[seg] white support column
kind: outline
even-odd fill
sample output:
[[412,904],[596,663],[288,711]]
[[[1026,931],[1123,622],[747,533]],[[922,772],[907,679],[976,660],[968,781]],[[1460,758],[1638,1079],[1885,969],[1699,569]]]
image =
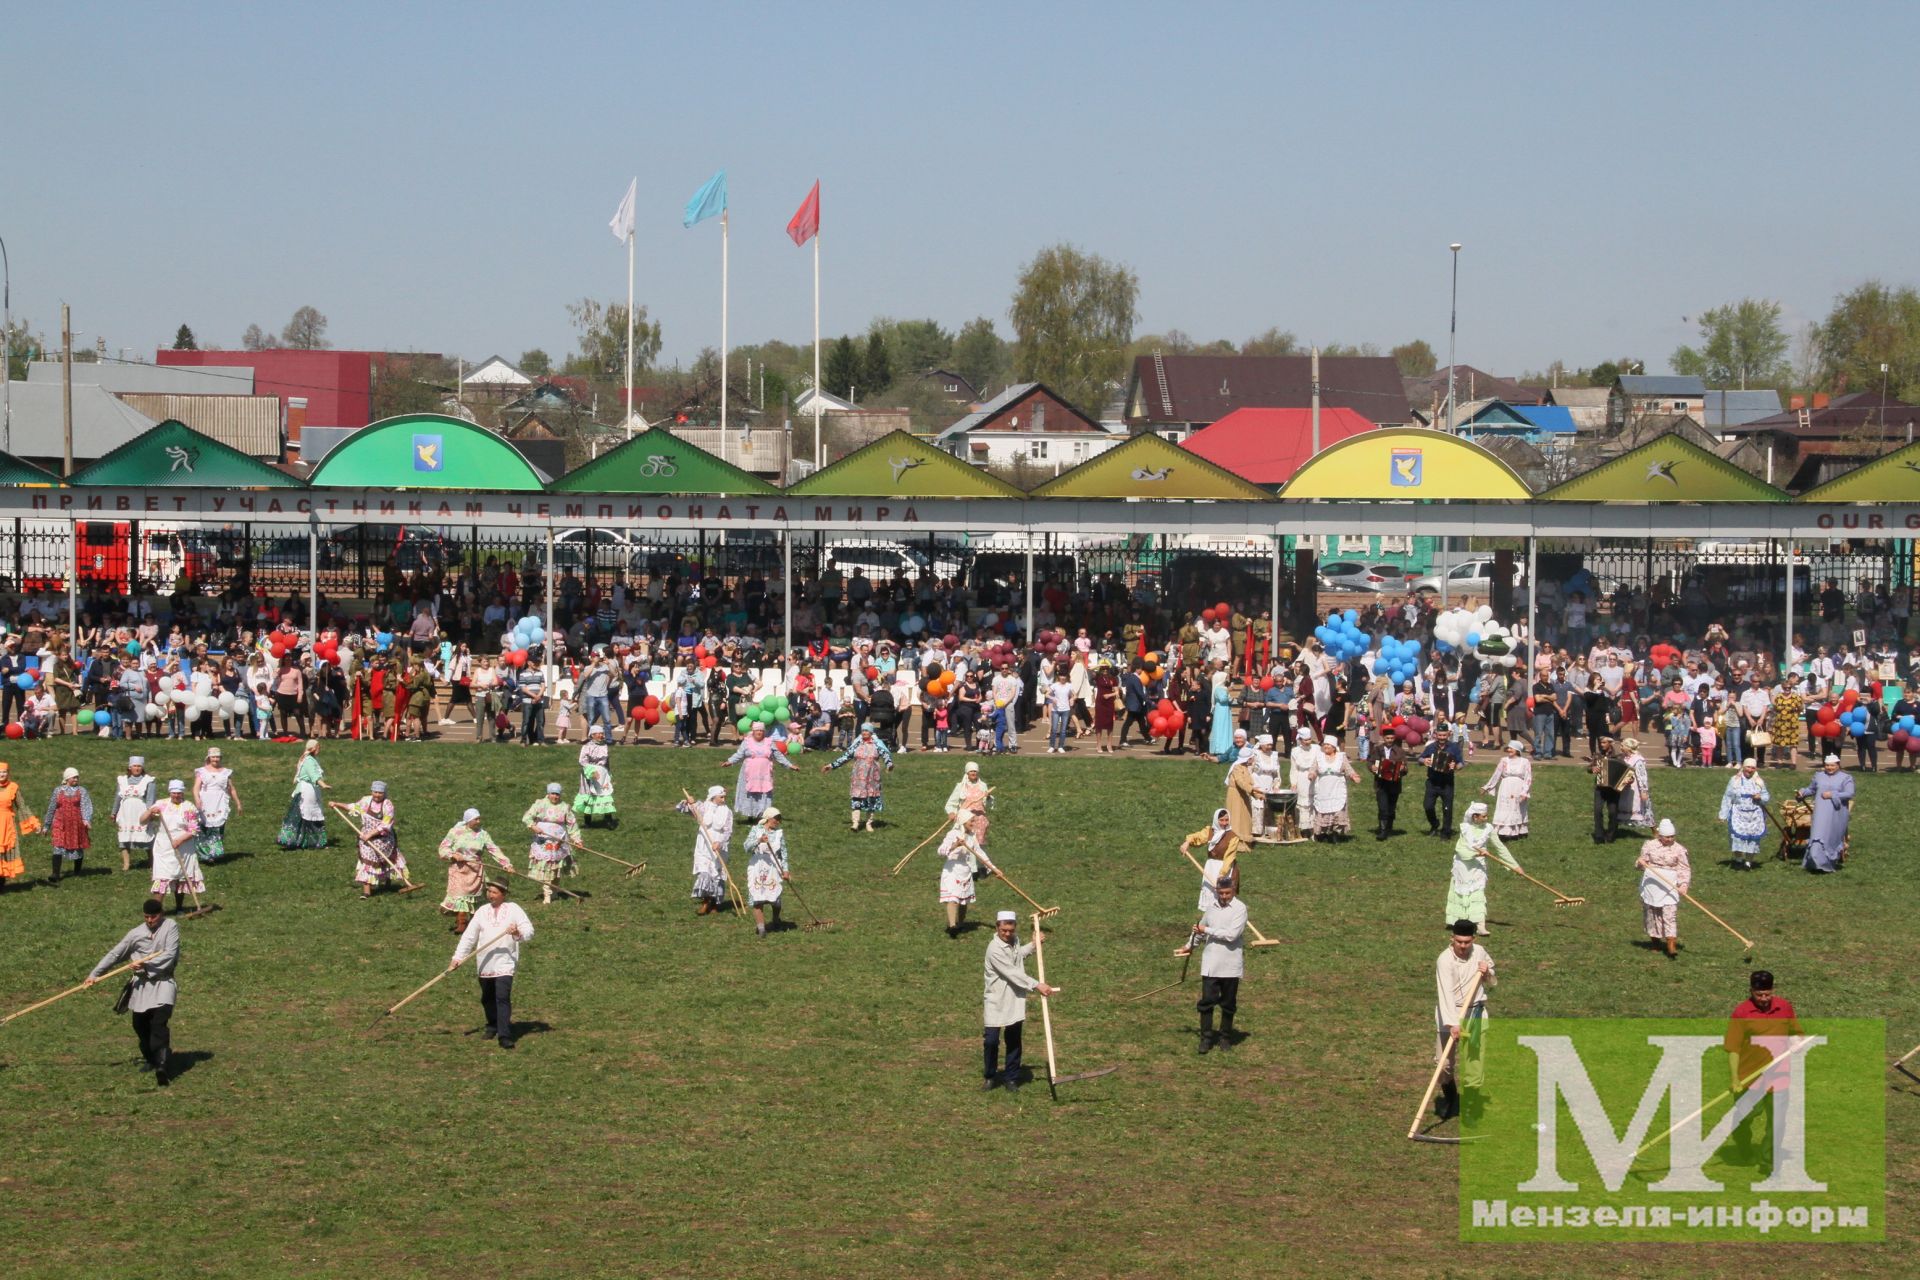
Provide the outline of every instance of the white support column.
[[1025,554],[1025,571],[1024,580],[1025,602],[1024,625],[1024,640],[1029,645],[1033,642],[1034,630],[1033,616],[1034,612],[1033,597],[1034,553],[1029,549]]
[[555,649],[554,624],[554,533],[550,524],[546,530],[546,552],[544,582],[545,588],[545,619],[544,624],[547,635],[545,647],[545,655],[550,661]]
[[318,590],[318,564],[317,541],[318,519],[317,514],[309,514],[309,569],[308,582],[309,590],[308,631],[310,637],[317,638],[318,632],[318,616],[317,612]]
[[793,651],[792,596],[793,584],[792,580],[791,529],[781,532],[783,569],[783,615],[784,649],[779,665],[783,673]]
[[1777,666],[1781,672],[1785,672],[1793,648],[1795,569],[1796,543],[1790,538],[1786,544],[1786,570],[1783,644]]
[[1540,644],[1537,634],[1537,538],[1529,536],[1527,540],[1527,577],[1528,603],[1527,607],[1528,663],[1526,674],[1529,687],[1532,681],[1534,666]]
[[[80,522],[76,516],[70,523],[70,553],[67,577],[68,585],[68,636],[69,652],[78,655],[73,647],[77,642],[77,578],[80,553],[78,529]],[[133,583],[128,583],[130,595]]]
[[1273,538],[1270,556],[1271,570],[1270,593],[1270,624],[1269,635],[1276,643],[1280,630],[1281,582],[1285,555],[1284,550],[1284,536],[1276,534]]

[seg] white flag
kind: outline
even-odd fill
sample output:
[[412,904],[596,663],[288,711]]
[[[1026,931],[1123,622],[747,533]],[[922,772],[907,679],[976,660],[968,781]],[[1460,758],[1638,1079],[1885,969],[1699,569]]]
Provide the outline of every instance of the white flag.
[[616,239],[624,243],[635,231],[635,206],[637,183],[637,177],[630,182],[629,187],[609,224],[611,232]]

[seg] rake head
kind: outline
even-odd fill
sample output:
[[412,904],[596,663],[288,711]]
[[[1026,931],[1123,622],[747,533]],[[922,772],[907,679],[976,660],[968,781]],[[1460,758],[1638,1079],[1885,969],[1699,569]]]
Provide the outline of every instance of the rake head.
[[1043,918],[1049,918],[1058,915],[1062,909],[1057,906],[1041,908],[1037,915]]
[[643,862],[634,866],[630,870],[625,873],[625,877],[631,877],[640,873],[646,869],[647,864]]
[[1584,905],[1587,900],[1583,897],[1561,897],[1555,899],[1555,906],[1571,906]]

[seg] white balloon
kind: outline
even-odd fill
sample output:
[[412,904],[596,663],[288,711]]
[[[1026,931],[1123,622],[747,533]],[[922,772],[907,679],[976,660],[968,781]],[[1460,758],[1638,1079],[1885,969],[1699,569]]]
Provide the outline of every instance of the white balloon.
[[200,708],[196,706],[188,706],[184,713],[184,718],[187,723],[193,723],[198,720],[200,713]]
[[199,697],[198,704],[202,710],[213,711],[219,707],[219,699],[210,693]]
[[161,716],[161,706],[156,702],[151,701],[146,703],[143,709],[143,718],[148,720],[157,719]]
[[164,692],[173,690],[176,686],[177,682],[177,678],[172,676],[162,676],[159,681],[159,689]]
[[230,692],[223,692],[218,700],[221,711],[232,713],[238,703],[238,699]]
[[160,692],[155,695],[154,703],[158,709],[165,709],[172,703],[172,695],[163,688]]
[[1492,609],[1490,605],[1481,605],[1475,612],[1475,616],[1477,620],[1484,622],[1492,618]]

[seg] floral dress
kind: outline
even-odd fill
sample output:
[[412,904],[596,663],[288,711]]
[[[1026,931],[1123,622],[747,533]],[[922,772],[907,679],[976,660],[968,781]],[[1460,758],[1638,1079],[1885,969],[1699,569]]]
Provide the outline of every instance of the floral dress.
[[325,772],[313,755],[304,755],[297,766],[295,785],[277,840],[279,846],[285,849],[326,848],[327,838],[320,786]]
[[777,904],[781,899],[783,887],[782,877],[789,869],[784,830],[757,823],[747,833],[744,846],[749,856],[746,872],[748,900],[754,906]]
[[559,801],[544,799],[533,802],[521,820],[534,834],[529,849],[528,876],[548,885],[562,877],[578,875],[578,868],[571,849],[579,840],[577,821],[571,808]]
[[750,736],[742,741],[725,763],[741,765],[736,785],[734,811],[739,818],[758,819],[771,802],[773,790],[773,765],[776,760],[784,767],[794,769],[781,744],[768,736],[757,739]]
[[224,832],[232,811],[230,780],[233,772],[225,767],[202,766],[194,772],[199,796],[200,817],[199,858],[206,863],[214,863],[224,856]]
[[573,802],[573,811],[584,821],[611,819],[616,816],[611,775],[608,765],[609,751],[605,743],[590,740],[580,748],[578,759],[580,777],[578,791]]
[[18,783],[10,779],[0,783],[0,880],[24,875],[25,867],[18,850],[19,828],[17,813],[20,800],[20,789]]
[[1780,749],[1796,748],[1800,745],[1806,704],[1801,694],[1783,691],[1775,695],[1772,705],[1770,729],[1773,747]]
[[873,813],[882,812],[882,769],[892,767],[892,753],[877,739],[859,738],[828,767],[832,770],[851,762],[850,791],[850,804],[853,811]]
[[441,912],[471,915],[478,907],[484,885],[484,856],[490,856],[498,866],[511,870],[511,862],[498,847],[487,832],[474,830],[463,822],[451,829],[438,847],[438,856],[449,864],[446,896],[440,905]]
[[369,795],[355,802],[348,810],[358,831],[358,860],[354,878],[356,883],[379,886],[396,879],[404,880],[408,877],[405,861],[398,848],[395,827],[396,808],[391,800]]

